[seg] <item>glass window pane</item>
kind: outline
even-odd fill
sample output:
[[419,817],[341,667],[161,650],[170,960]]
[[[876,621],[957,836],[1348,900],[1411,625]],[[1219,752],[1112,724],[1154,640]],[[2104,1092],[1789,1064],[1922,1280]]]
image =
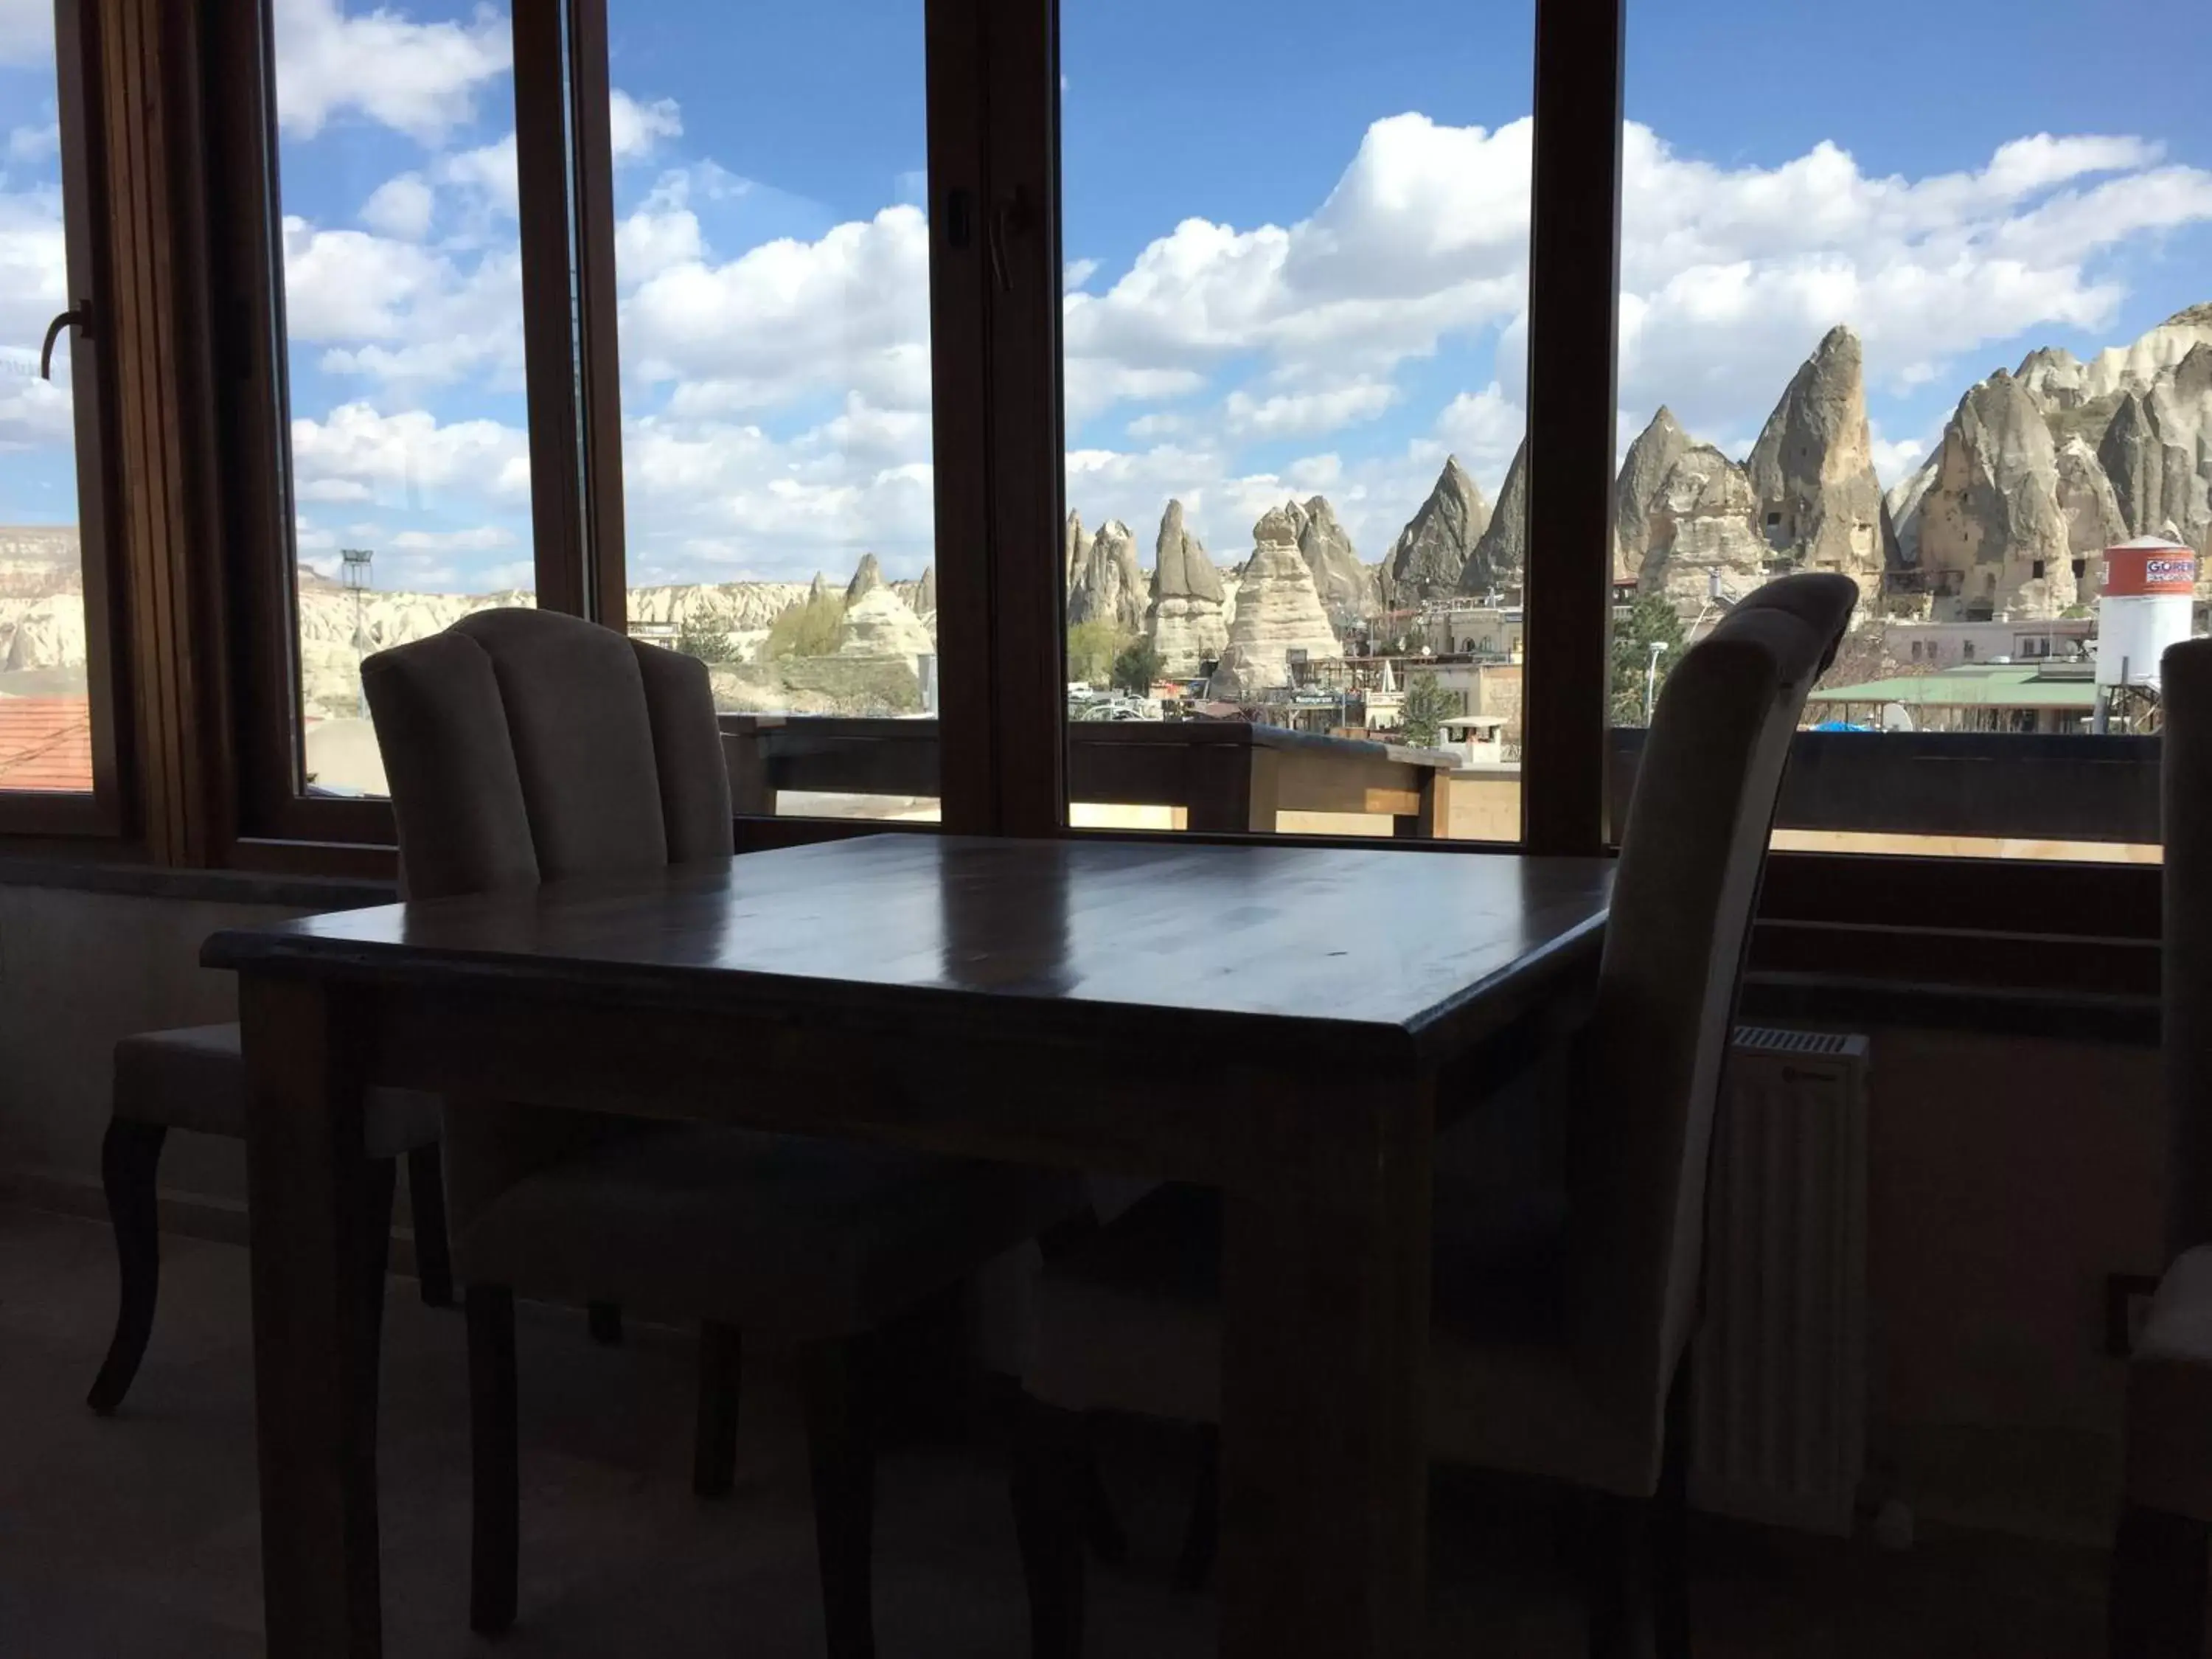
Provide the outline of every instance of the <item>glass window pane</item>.
[[79,501],[80,478],[71,389],[74,357],[67,331],[56,345],[51,381],[40,377],[40,349],[48,322],[72,304],[64,231],[53,7],[50,3],[24,8],[22,21],[0,27],[0,791],[90,792],[94,781]]
[[[2212,125],[2187,100],[2113,101],[2100,91],[2126,72],[2126,40],[2165,9],[2132,0],[2093,36],[2051,31],[2014,8],[1978,3],[1934,10],[1880,0],[1841,33],[1798,8],[1722,15],[1694,0],[1633,0],[1630,33],[1612,697],[1618,762],[1632,758],[1654,693],[1684,649],[1761,582],[1797,569],[1840,569],[1860,584],[1863,609],[1809,709],[1775,844],[1810,848],[2153,860],[2157,657],[2165,642],[2202,631],[2212,441]],[[1803,82],[1816,61],[1820,87],[1880,87],[1879,98],[1713,96],[1714,87],[1777,89]]]
[[[726,726],[758,744],[772,799],[740,799],[738,810],[895,819],[936,818],[936,654],[923,8],[919,0],[690,12],[617,0],[609,9],[629,621],[632,632],[708,659]],[[829,760],[777,737],[787,715],[866,741]],[[745,97],[730,97],[730,63],[745,63]]]
[[[1520,833],[1521,593],[1526,540],[1518,513],[1524,392],[1534,9],[1511,4],[1468,20],[1406,0],[1297,15],[1252,0],[1196,8],[1161,0],[1066,0],[1062,9],[1067,591],[1071,818],[1077,825],[1516,839]],[[1091,758],[1131,744],[1149,755],[1136,769]]]
[[507,8],[472,0],[413,0],[370,9],[330,0],[276,0],[274,26],[298,580],[299,713],[303,783],[310,794],[382,795],[386,781],[360,691],[359,660],[370,653],[435,632],[478,608],[532,603],[534,583],[520,270],[510,21]]

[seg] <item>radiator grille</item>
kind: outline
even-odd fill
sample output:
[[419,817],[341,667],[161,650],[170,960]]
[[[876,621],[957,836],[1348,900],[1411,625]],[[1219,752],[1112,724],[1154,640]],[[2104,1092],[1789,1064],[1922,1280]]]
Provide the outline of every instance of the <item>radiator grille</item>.
[[1757,1521],[1847,1534],[1852,1523],[1865,1447],[1865,1206],[1867,1040],[1863,1037],[1742,1026],[1735,1033],[1716,1125],[1708,1219],[1705,1315],[1695,1346],[1692,1498],[1700,1508]]

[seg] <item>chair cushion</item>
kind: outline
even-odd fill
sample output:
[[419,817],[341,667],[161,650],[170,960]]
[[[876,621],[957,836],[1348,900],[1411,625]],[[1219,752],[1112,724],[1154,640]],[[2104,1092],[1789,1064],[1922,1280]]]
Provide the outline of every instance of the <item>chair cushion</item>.
[[[234,1023],[136,1034],[118,1042],[115,1050],[112,1111],[120,1119],[241,1139],[246,1132],[246,1082],[240,1026]],[[369,1090],[365,1103],[364,1138],[370,1157],[386,1158],[434,1144],[440,1139],[440,1107],[436,1097],[381,1087]]]
[[2186,1251],[2175,1261],[2160,1282],[2130,1359],[2127,1392],[2125,1484],[2130,1503],[2212,1521],[2212,1245]]
[[452,1241],[456,1272],[464,1279],[562,1301],[613,1300],[641,1310],[735,1322],[773,1345],[854,1334],[875,1325],[1083,1209],[1080,1182],[1016,1166],[796,1137],[687,1125],[616,1143],[538,1170],[491,1199]]
[[[1542,1475],[1632,1495],[1651,1492],[1656,1474],[1639,1435],[1619,1432],[1581,1384],[1562,1316],[1567,1306],[1566,1205],[1557,1188],[1486,1189],[1440,1176],[1437,1194],[1429,1414],[1431,1452],[1450,1462]],[[1216,1421],[1219,1409],[1220,1332],[1218,1317],[1221,1206],[1218,1193],[1179,1185],[1161,1189],[1044,1271],[1027,1388],[1035,1397],[1074,1410],[1105,1409],[1185,1421]]]

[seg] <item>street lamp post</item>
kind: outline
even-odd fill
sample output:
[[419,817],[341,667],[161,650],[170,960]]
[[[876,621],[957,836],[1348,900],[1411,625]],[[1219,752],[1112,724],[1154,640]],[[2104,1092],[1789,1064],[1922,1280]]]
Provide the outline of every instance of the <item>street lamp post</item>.
[[1661,657],[1668,647],[1666,641],[1650,641],[1649,647],[1645,692],[1644,702],[1644,723],[1647,728],[1650,725],[1656,696],[1656,678],[1657,664]]
[[353,643],[356,659],[357,713],[363,718],[368,718],[365,690],[361,684],[361,666],[368,648],[364,610],[365,595],[372,589],[373,549],[341,549],[343,586],[351,593],[354,622]]

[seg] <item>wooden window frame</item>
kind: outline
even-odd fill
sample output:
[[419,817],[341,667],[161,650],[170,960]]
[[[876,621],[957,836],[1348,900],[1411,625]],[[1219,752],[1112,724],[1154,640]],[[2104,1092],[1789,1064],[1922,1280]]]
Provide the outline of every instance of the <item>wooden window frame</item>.
[[129,212],[132,203],[108,211],[114,185],[104,119],[112,105],[102,85],[102,35],[89,0],[55,0],[55,72],[67,282],[65,305],[90,313],[70,337],[73,447],[77,501],[81,585],[87,644],[86,677],[93,781],[90,792],[0,789],[0,836],[68,844],[77,838],[118,840],[131,829],[125,755],[131,737],[127,670],[115,616],[130,506],[118,483],[116,417],[121,375],[112,343],[120,295],[112,276],[115,238],[143,228],[137,219],[112,232],[110,221]]
[[[268,0],[204,0],[205,83],[224,93],[208,100],[209,290],[226,297],[210,319],[216,362],[227,366],[216,399],[221,436],[225,607],[238,642],[228,666],[233,690],[237,821],[221,861],[252,867],[389,872],[396,836],[388,802],[309,797],[302,791],[298,759],[297,586],[272,4]],[[587,523],[605,522],[593,473],[588,478],[568,289],[578,208],[568,150],[575,56],[568,45],[580,8],[549,0],[513,0],[514,79],[535,574],[538,601],[543,608],[592,614]],[[614,429],[619,432],[619,404],[611,380],[592,379],[592,392],[611,404]],[[620,569],[618,471],[611,513],[617,537],[611,568]],[[597,125],[603,152],[608,139],[604,97]]]

